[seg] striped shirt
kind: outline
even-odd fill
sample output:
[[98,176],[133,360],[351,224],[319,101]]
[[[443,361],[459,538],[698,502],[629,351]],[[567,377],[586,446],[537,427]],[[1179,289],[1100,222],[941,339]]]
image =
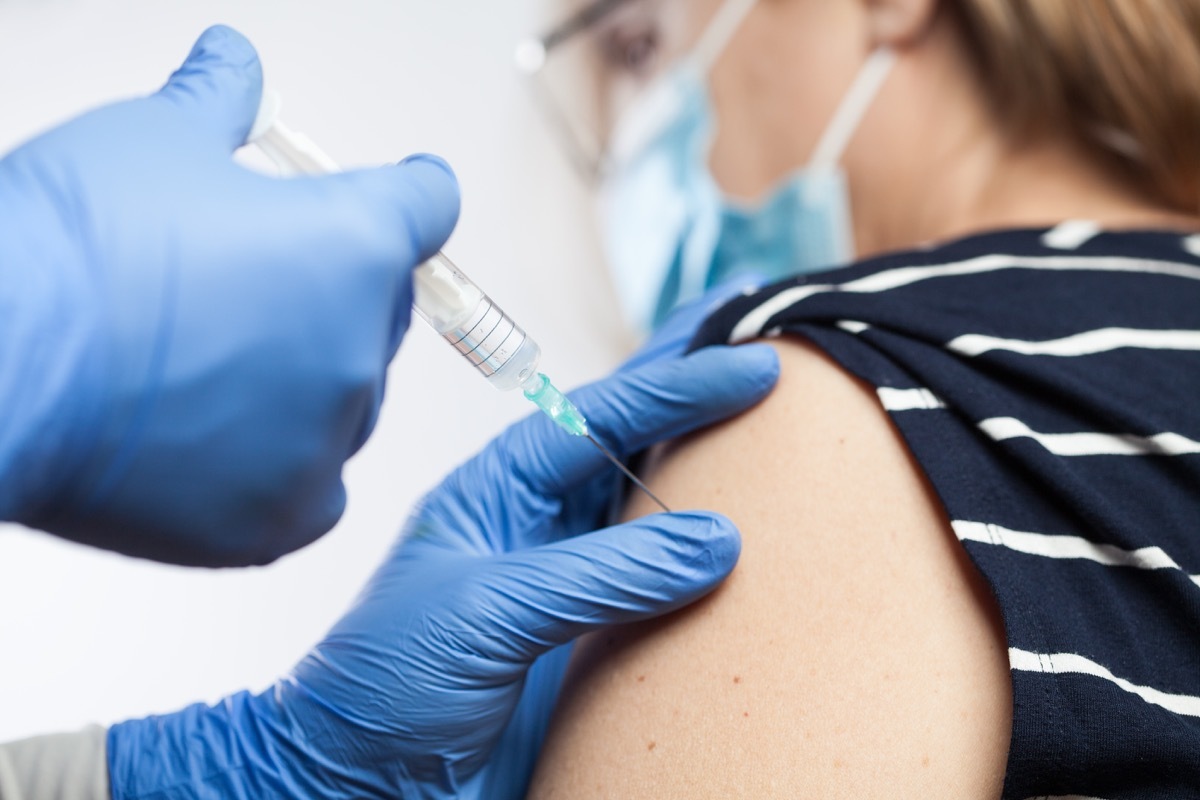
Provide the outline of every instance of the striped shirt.
[[713,314],[698,334],[694,346],[792,334],[807,338],[873,387],[940,497],[956,535],[995,592],[1005,621],[1014,694],[1013,728],[1004,798],[1129,798],[1200,797],[1200,237],[1160,232],[1105,232],[1088,222],[1070,222],[1049,230],[990,232],[931,249],[887,255],[842,269],[797,278],[736,299]]

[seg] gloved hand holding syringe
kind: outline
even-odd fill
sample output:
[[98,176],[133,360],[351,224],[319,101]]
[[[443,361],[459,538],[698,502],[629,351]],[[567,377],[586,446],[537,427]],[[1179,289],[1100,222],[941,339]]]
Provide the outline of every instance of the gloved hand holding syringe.
[[[440,251],[413,271],[414,311],[474,366],[493,386],[503,391],[521,388],[525,396],[570,435],[585,437],[665,512],[671,510],[589,432],[586,420],[573,403],[538,368],[542,351],[537,343]],[[307,136],[290,129],[278,120],[281,102],[278,94],[265,88],[258,115],[246,143],[256,145],[276,164],[284,175],[339,173],[338,165]]]

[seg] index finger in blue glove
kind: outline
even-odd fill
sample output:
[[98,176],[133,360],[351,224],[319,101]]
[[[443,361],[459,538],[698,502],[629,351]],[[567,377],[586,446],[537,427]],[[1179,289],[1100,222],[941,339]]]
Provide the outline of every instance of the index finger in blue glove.
[[[586,418],[592,435],[619,455],[635,452],[651,445],[715,423],[755,405],[770,392],[780,375],[777,353],[769,345],[750,345],[735,347],[710,347],[680,359],[658,361],[573,392],[572,399]],[[512,477],[534,493],[550,497],[562,495],[601,471],[609,462],[587,442],[566,436],[539,414],[514,426],[492,445],[511,467]],[[512,488],[492,481],[486,491],[506,495]]]
[[684,354],[701,323],[718,308],[734,298],[760,287],[766,281],[755,275],[743,275],[710,289],[702,296],[675,309],[650,337],[623,365],[623,369],[635,368],[664,357],[678,356]]
[[188,118],[188,124],[227,153],[243,145],[257,113],[262,93],[262,69],[257,52],[244,36],[228,26],[216,25],[203,32],[180,68],[173,73],[155,98],[169,103]]
[[[459,629],[446,632],[463,640],[463,647],[489,660],[523,666],[552,649],[599,628],[653,618],[689,604],[710,591],[732,571],[740,553],[740,534],[729,519],[707,511],[653,515],[567,540],[509,554],[482,574],[486,580],[469,593],[471,614],[456,612],[451,618],[466,622]],[[491,628],[501,627],[503,636]]]

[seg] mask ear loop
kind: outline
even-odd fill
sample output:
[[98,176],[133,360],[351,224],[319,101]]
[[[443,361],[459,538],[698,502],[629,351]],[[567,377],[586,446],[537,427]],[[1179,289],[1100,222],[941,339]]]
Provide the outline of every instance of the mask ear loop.
[[[684,59],[684,68],[690,70],[700,86],[706,83],[711,70],[756,4],[758,0],[725,0],[704,29],[696,43]],[[681,256],[682,263],[679,278],[679,297],[697,297],[704,291],[710,264],[684,252]],[[720,221],[719,217],[709,220],[710,226],[699,226],[713,240],[700,248],[715,250],[720,230]],[[705,169],[704,188],[694,186],[691,190],[719,195],[720,191],[710,172]],[[710,149],[719,123],[709,107],[706,151]]]
[[840,103],[832,119],[819,140],[808,166],[814,169],[831,169],[836,167],[861,121],[896,62],[896,53],[890,47],[879,47],[871,53]]
[[697,67],[702,75],[706,75],[711,69],[750,12],[756,4],[758,0],[727,0],[717,11],[706,27],[687,58]]

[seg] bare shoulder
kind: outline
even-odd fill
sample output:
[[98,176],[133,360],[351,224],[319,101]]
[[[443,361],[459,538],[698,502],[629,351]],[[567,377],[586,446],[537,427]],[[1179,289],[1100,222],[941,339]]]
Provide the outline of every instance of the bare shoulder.
[[715,797],[994,798],[1000,795],[1011,726],[1011,689],[1001,621],[989,591],[956,542],[940,505],[870,387],[854,379],[814,347],[799,340],[777,342],[784,368],[780,386],[758,409],[674,446],[651,471],[651,486],[674,507],[711,508],[732,517],[743,533],[742,557],[732,577],[709,598],[664,620],[598,634],[580,644],[533,785],[533,798],[700,798]]

